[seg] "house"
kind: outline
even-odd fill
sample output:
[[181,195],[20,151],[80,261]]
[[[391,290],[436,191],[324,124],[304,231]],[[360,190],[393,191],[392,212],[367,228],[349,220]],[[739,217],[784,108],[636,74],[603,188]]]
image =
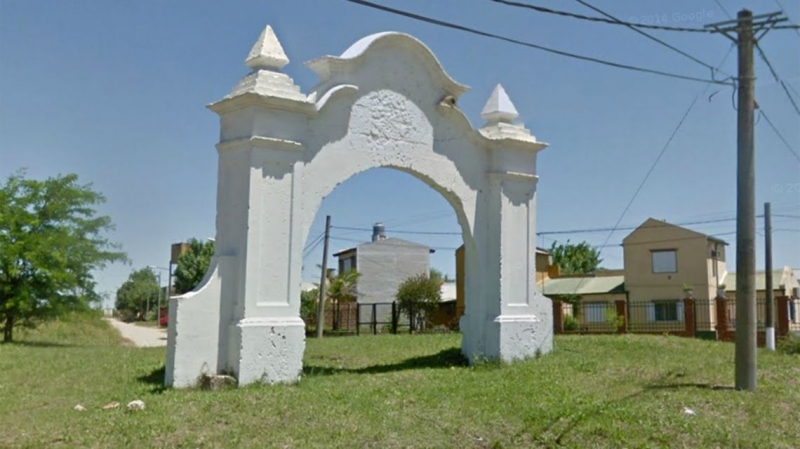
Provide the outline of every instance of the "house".
[[[624,276],[615,270],[595,276],[569,276],[546,278],[539,288],[542,293],[553,300],[563,302],[562,316],[569,316],[573,318],[576,328],[566,330],[599,331],[614,331],[613,325],[609,324],[609,312],[613,312],[616,316],[618,302],[627,302],[627,295],[624,284]],[[578,298],[580,303],[573,304]]]
[[[387,317],[391,317],[391,304],[394,300],[400,284],[408,278],[423,273],[430,273],[430,254],[435,251],[424,245],[396,238],[386,237],[384,226],[377,222],[373,228],[372,240],[336,253],[332,256],[338,258],[338,269],[340,273],[355,269],[360,273],[356,287],[358,304],[377,304],[374,308],[378,322],[388,321]],[[362,307],[360,321],[364,322],[372,320],[372,308]]]
[[[789,310],[787,312],[790,322],[795,325],[800,325],[800,312],[798,308],[800,295],[797,274],[788,266],[782,269],[773,270],[770,275],[765,271],[757,271],[755,275],[757,310],[757,323],[759,328],[764,327],[766,314],[766,281],[768,275],[772,277],[773,298],[790,297],[796,300],[788,303]],[[736,316],[735,309],[737,280],[735,273],[729,273],[724,282],[724,295],[728,302],[730,319],[735,323]],[[793,330],[800,330],[800,326],[793,326]]]
[[727,275],[725,259],[727,243],[720,239],[660,220],[650,218],[623,239],[625,289],[628,293],[629,324],[635,326],[639,323],[654,325],[661,331],[666,331],[683,329],[683,299],[692,294],[696,302],[695,321],[703,324],[704,330],[711,330],[715,324],[712,298],[716,297],[719,287]]

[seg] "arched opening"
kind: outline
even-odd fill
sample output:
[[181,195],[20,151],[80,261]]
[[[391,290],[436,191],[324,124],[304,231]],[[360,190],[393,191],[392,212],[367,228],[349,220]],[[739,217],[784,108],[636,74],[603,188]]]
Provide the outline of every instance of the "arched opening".
[[[465,302],[463,285],[468,277],[465,271],[457,273],[456,251],[466,243],[475,246],[463,208],[460,203],[429,178],[410,169],[389,166],[372,168],[350,176],[325,195],[307,227],[303,250],[301,296],[301,316],[306,323],[308,336],[316,329],[316,303],[310,304],[311,299],[319,294],[326,216],[332,216],[327,267],[330,279],[334,280],[333,299],[326,300],[325,325],[326,332],[337,335],[366,333],[411,332],[412,322],[393,303],[400,283],[409,277],[422,273],[434,272],[441,276],[441,302],[436,312],[422,321],[413,321],[417,331],[433,327],[439,330],[456,331]],[[344,295],[338,290],[348,286],[352,295]],[[358,272],[356,276],[346,274],[349,269]],[[345,304],[341,304],[341,296],[348,296]]]

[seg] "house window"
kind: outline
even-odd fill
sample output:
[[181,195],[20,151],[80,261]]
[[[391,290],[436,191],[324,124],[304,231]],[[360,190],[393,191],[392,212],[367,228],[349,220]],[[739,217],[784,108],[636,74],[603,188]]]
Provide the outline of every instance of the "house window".
[[353,257],[349,257],[342,260],[342,267],[341,271],[344,273],[349,271],[354,268],[353,265]]
[[653,273],[673,273],[677,272],[677,256],[675,250],[659,250],[651,252],[652,264],[652,269]]
[[648,309],[648,320],[658,322],[676,322],[683,321],[683,301],[653,301]]
[[594,303],[586,303],[583,305],[584,315],[584,323],[602,323],[606,321],[605,314],[606,302],[596,302]]

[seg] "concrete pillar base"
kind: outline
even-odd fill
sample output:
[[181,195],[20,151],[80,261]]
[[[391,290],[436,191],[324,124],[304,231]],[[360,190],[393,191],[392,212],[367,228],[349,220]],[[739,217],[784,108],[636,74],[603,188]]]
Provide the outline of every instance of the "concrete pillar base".
[[499,340],[497,357],[506,362],[535,357],[548,353],[553,349],[553,326],[551,316],[547,314],[547,318],[533,315],[500,315],[493,320],[493,326]]
[[[462,345],[462,354],[472,363],[497,359],[506,362],[536,357],[551,352],[553,348],[553,328],[552,315],[541,316],[531,315],[502,315],[488,318],[476,326],[472,316],[468,315],[463,316],[460,323],[463,336]],[[483,329],[477,329],[481,324]]]
[[239,386],[260,382],[268,384],[285,383],[293,383],[299,380],[302,369],[302,362],[305,345],[305,323],[298,317],[292,318],[259,318],[243,319],[238,323],[240,348],[238,367],[236,374]]
[[767,327],[765,330],[765,345],[767,350],[774,351],[776,348],[776,344],[775,327]]

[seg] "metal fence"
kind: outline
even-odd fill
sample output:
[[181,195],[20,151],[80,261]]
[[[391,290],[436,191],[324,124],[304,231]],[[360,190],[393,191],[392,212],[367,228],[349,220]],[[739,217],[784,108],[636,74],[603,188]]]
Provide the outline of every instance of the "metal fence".
[[[689,298],[680,300],[659,300],[643,302],[633,302],[624,300],[608,301],[586,301],[573,304],[568,304],[557,300],[553,300],[554,333],[641,333],[668,334],[728,341],[735,339],[735,333],[737,314],[735,301],[720,297],[715,299],[698,300]],[[775,321],[776,332],[779,337],[794,333],[800,333],[800,299],[792,299],[784,296],[776,298]],[[763,346],[765,341],[766,301],[762,298],[757,300],[757,338],[759,346]]]

